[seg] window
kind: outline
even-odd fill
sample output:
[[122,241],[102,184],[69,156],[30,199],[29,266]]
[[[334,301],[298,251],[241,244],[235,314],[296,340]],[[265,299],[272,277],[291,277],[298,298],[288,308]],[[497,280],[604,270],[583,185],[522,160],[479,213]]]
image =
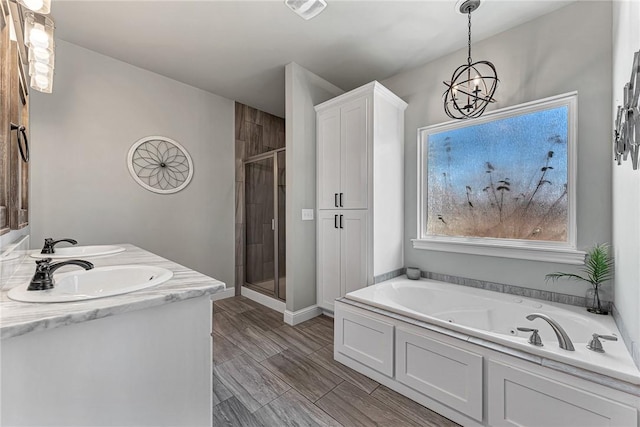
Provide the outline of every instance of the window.
[[575,178],[576,174],[576,123],[577,93],[571,93],[499,110],[477,119],[445,123],[418,129],[419,168],[418,177],[419,199],[418,238],[414,240],[414,248],[578,264],[584,261],[584,252],[576,250]]

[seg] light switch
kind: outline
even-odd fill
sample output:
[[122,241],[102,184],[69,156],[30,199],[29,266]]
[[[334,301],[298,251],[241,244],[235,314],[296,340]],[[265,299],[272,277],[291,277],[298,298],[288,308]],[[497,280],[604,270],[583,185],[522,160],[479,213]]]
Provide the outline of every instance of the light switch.
[[314,210],[312,209],[302,209],[302,220],[305,221],[314,220]]

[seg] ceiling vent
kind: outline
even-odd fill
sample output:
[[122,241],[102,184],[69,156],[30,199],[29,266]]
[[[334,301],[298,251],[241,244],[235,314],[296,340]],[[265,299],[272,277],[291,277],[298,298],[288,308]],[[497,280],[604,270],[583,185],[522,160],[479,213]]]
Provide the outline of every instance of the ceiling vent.
[[309,20],[313,18],[323,11],[326,8],[327,4],[325,0],[285,0],[285,4],[292,10],[301,17],[306,20]]

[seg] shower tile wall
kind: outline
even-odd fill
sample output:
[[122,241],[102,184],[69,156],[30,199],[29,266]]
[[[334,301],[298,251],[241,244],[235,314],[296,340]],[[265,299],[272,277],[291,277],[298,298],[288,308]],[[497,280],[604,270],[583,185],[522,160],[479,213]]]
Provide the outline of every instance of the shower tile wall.
[[[240,103],[235,103],[235,126],[236,192],[235,244],[236,248],[236,294],[240,294],[240,287],[245,283],[244,270],[244,247],[245,235],[247,231],[251,233],[248,249],[262,255],[262,261],[261,265],[252,266],[252,273],[257,274],[266,271],[273,271],[274,258],[270,218],[268,224],[268,230],[247,230],[244,223],[245,213],[245,189],[243,161],[249,157],[285,147],[285,123],[283,119]],[[256,206],[247,208],[246,214],[248,218],[252,215],[258,215],[259,210]],[[257,239],[266,234],[270,235],[267,242]],[[279,242],[284,245],[284,233],[282,233]],[[268,196],[273,197],[272,191]],[[258,179],[257,176],[251,179]],[[246,279],[256,279],[256,277]]]

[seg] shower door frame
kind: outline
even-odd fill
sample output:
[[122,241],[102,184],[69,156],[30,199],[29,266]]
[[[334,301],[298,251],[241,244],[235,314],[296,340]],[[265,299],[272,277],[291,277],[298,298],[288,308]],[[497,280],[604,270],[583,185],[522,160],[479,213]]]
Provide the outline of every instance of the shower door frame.
[[287,147],[273,150],[257,155],[246,158],[243,162],[243,175],[245,188],[244,190],[246,195],[247,167],[248,164],[271,158],[273,159],[273,216],[273,225],[272,229],[274,236],[274,286],[273,295],[267,292],[259,286],[246,282],[247,274],[246,273],[248,265],[247,260],[247,234],[246,236],[247,221],[246,196],[244,198],[243,214],[244,234],[243,248],[244,258],[243,263],[244,275],[243,285],[252,290],[259,292],[272,297],[280,301],[286,301],[286,294],[284,300],[279,297],[280,293],[280,279],[279,275],[280,271],[279,260],[279,228],[280,228],[278,212],[279,201],[278,190],[278,154],[285,151]]

